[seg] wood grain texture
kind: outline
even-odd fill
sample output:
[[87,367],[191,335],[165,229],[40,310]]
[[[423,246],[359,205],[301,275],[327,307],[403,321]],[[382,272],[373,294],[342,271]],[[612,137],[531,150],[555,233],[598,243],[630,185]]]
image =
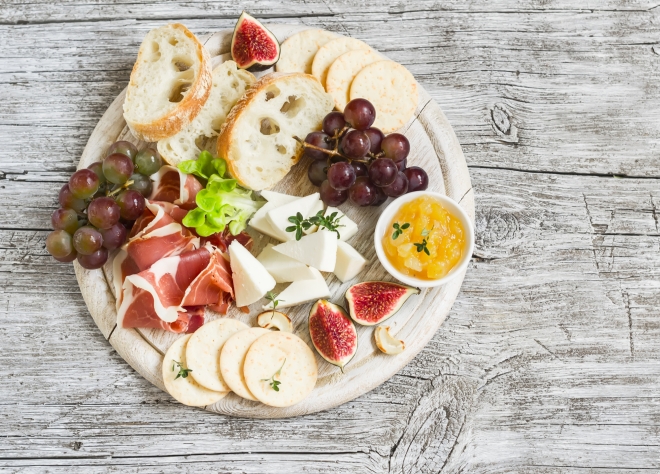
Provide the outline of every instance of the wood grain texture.
[[[0,114],[0,213],[0,348],[0,405],[0,470],[8,472],[397,472],[645,473],[659,471],[660,233],[657,226],[660,93],[656,85],[660,56],[657,1],[645,0],[606,0],[577,3],[569,0],[465,0],[402,2],[325,2],[106,2],[5,2],[0,5],[0,88],[4,99]],[[128,367],[104,339],[86,309],[71,266],[54,263],[45,253],[44,243],[57,191],[74,168],[97,121],[126,84],[140,39],[152,26],[179,19],[199,35],[230,27],[242,7],[277,20],[327,28],[365,41],[406,65],[443,109],[458,136],[469,165],[476,201],[477,247],[461,291],[448,318],[422,352],[396,376],[377,389],[334,410],[278,422],[228,418],[180,406]]]

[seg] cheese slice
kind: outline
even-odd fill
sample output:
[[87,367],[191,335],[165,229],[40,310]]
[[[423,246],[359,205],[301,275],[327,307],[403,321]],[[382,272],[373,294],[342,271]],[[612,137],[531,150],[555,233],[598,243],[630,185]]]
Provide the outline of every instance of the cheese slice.
[[236,303],[237,307],[247,306],[259,300],[269,291],[273,289],[276,284],[274,279],[257,259],[244,247],[235,239],[229,246],[230,263],[234,288]]
[[274,250],[272,244],[268,244],[259,255],[257,258],[274,278],[277,283],[291,282],[293,281],[313,279],[315,275],[310,267],[294,259]]
[[331,206],[326,209],[325,214],[326,217],[330,215],[334,212],[338,212],[337,217],[341,217],[339,224],[343,227],[338,227],[338,231],[340,234],[340,240],[346,241],[358,233],[358,227],[356,223],[349,218],[339,209]]
[[317,232],[302,237],[300,241],[292,240],[273,247],[274,250],[321,271],[330,272],[334,270],[336,261],[337,245],[338,240],[335,233],[322,228]]
[[293,225],[289,220],[289,217],[294,216],[299,212],[306,219],[310,212],[318,202],[320,196],[318,192],[312,194],[271,210],[267,212],[266,216],[275,233],[278,235],[278,239],[284,242],[295,239],[295,232],[288,232],[284,229]]
[[340,281],[345,282],[354,278],[362,271],[368,261],[356,250],[350,245],[340,240],[337,243],[337,255],[334,273]]
[[278,235],[272,227],[266,216],[269,211],[281,206],[300,199],[299,197],[284,194],[271,191],[262,191],[261,194],[268,202],[257,211],[252,217],[248,223],[248,225],[263,234],[273,238],[278,239]]
[[[313,274],[313,278],[308,280],[295,281],[277,295],[278,304],[277,308],[284,308],[298,305],[310,301],[329,297],[330,293],[329,289],[322,274],[317,269],[309,268]],[[273,303],[271,302],[263,306],[263,310],[273,309]]]
[[274,192],[276,191],[263,190],[260,195],[269,202],[273,203],[277,206],[283,205],[296,200],[300,198],[299,196],[295,196],[282,193]]

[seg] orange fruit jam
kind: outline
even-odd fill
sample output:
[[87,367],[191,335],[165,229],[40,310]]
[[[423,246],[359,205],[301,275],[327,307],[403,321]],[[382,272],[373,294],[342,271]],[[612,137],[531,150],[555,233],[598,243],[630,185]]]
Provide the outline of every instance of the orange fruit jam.
[[390,223],[383,238],[383,246],[388,259],[395,268],[404,274],[421,279],[435,280],[444,277],[459,261],[465,249],[466,241],[465,231],[460,220],[446,209],[437,201],[430,197],[424,196],[403,204]]

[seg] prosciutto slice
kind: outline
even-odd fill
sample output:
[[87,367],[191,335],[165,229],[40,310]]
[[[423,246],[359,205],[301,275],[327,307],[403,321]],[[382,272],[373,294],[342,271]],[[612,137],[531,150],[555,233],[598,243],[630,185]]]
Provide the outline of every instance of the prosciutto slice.
[[211,256],[209,263],[205,269],[200,273],[190,285],[186,291],[181,304],[185,306],[211,305],[213,310],[226,314],[230,303],[233,299],[233,285],[229,263],[226,259],[224,253],[216,249]]
[[204,305],[209,305],[225,313],[233,298],[233,290],[230,269],[223,253],[209,244],[203,248],[187,252],[177,256],[162,258],[148,269],[126,277],[123,286],[123,299],[118,311],[118,323],[121,327],[158,328],[174,332],[191,332],[203,324]]
[[[123,283],[127,277],[148,269],[162,258],[179,255],[184,252],[199,248],[199,239],[178,223],[171,221],[171,218],[160,209],[159,212],[147,226],[121,248],[113,260],[113,277],[118,308],[122,304],[123,296]],[[171,222],[163,226],[158,224],[169,220]]]
[[183,173],[175,167],[171,166],[162,166],[158,172],[151,176],[153,183],[153,189],[149,199],[153,201],[165,201],[179,206],[184,209],[189,210],[196,207],[195,198],[197,194],[203,187],[199,181],[192,175]]

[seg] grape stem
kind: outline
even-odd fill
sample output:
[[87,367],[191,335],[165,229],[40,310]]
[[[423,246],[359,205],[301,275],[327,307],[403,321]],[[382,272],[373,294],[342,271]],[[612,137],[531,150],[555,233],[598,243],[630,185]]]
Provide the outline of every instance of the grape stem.
[[116,194],[122,190],[127,188],[131,185],[134,184],[134,180],[129,180],[121,186],[113,190],[106,193],[106,196],[110,197]]
[[[336,140],[336,144],[334,150],[328,150],[308,143],[296,136],[292,136],[296,141],[302,145],[303,149],[307,148],[322,152],[330,156],[329,158],[333,156],[338,156],[350,162],[356,161],[361,163],[368,164],[370,160],[363,160],[349,157],[345,155],[338,151],[338,137]],[[348,126],[338,134],[340,137],[344,130],[348,130]],[[374,156],[370,153],[369,155]]]

